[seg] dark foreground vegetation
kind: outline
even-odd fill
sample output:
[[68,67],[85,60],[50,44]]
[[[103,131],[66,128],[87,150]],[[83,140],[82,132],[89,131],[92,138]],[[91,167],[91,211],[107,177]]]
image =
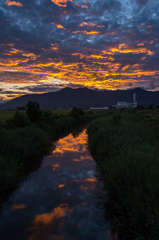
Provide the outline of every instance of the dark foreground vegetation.
[[88,143],[92,154],[98,165],[105,183],[105,187],[108,193],[104,205],[106,212],[106,216],[110,222],[113,233],[117,233],[119,239],[126,240],[158,240],[159,238],[159,154],[159,110],[139,111],[132,109],[128,110],[122,111],[114,111],[114,115],[96,120],[90,123],[88,130],[89,139]]
[[103,116],[103,112],[95,113],[88,111],[86,113],[81,109],[74,107],[72,111],[69,111],[69,114],[59,115],[54,112],[50,110],[40,110],[39,104],[35,101],[30,101],[26,106],[26,111],[16,111],[12,118],[5,121],[0,122],[0,207],[8,196],[10,192],[14,189],[21,180],[27,176],[29,170],[34,164],[36,160],[38,165],[39,161],[43,159],[43,156],[47,155],[51,149],[54,146],[52,142],[57,136],[57,134],[65,130],[70,129],[74,126],[83,123],[85,123],[95,118]]

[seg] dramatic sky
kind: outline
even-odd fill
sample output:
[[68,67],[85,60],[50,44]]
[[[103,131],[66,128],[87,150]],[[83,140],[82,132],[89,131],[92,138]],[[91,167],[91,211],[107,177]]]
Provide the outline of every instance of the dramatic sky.
[[64,87],[88,87],[92,89],[125,89],[139,87],[154,91],[159,90],[159,0],[50,0],[19,0],[15,1],[7,0],[0,0],[0,97],[1,101],[29,93],[41,93],[58,90]]

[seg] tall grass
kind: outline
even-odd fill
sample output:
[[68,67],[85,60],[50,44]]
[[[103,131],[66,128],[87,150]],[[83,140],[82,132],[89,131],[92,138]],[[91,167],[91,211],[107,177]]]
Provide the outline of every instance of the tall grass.
[[35,157],[47,154],[52,145],[50,140],[48,137],[46,132],[40,129],[36,125],[32,125],[24,128],[18,128],[7,131],[3,131],[0,136],[0,193],[0,203],[3,201],[10,190],[13,189],[20,179],[24,176],[25,168],[28,164],[34,165],[34,159]]
[[100,167],[101,172],[105,180],[105,185],[108,192],[107,198],[105,202],[107,216],[110,221],[112,227],[112,231],[118,233],[119,239],[125,240],[127,239],[150,240],[155,240],[159,239],[159,206],[158,202],[159,190],[159,150],[158,146],[159,142],[158,136],[150,126],[143,123],[141,116],[131,116],[124,113],[121,118],[119,124],[114,121],[113,117],[109,118],[104,118],[94,121],[90,124],[88,129],[89,139],[88,144],[94,158]]

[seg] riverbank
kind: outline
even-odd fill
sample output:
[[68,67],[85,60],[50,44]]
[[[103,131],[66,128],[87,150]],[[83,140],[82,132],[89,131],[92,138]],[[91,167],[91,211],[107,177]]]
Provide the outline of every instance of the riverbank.
[[88,128],[88,133],[89,137],[88,144],[92,155],[99,167],[105,182],[105,186],[108,192],[105,206],[107,213],[107,218],[109,219],[113,232],[118,234],[119,239],[125,240],[127,239],[132,240],[136,239],[141,240],[157,240],[159,237],[159,207],[158,203],[159,187],[159,147],[159,129],[158,125],[159,119],[159,114],[157,110],[149,111],[140,111],[130,110],[128,111],[117,111],[111,116],[105,117],[91,122]]
[[33,123],[26,121],[26,126],[20,127],[25,121],[26,116],[24,116],[24,113],[15,116],[11,119],[4,123],[0,127],[0,186],[0,207],[12,190],[15,189],[19,182],[23,179],[27,177],[28,171],[28,167],[30,170],[35,160],[39,165],[45,155],[47,155],[52,148],[52,141],[56,139],[58,134],[75,126],[84,123],[91,121],[91,120],[102,116],[106,113],[101,112],[92,114],[85,114],[77,117],[67,116],[60,116],[50,115],[50,112],[46,110],[45,113],[45,119],[44,117],[38,121]]

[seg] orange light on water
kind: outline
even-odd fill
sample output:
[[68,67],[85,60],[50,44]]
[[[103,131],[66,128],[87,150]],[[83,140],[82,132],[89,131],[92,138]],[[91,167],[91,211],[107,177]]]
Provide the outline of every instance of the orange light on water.
[[31,225],[27,230],[33,233],[29,236],[28,240],[38,240],[40,239],[42,234],[45,232],[45,237],[51,239],[60,240],[64,240],[64,238],[63,236],[58,234],[58,235],[53,234],[52,237],[54,238],[50,238],[50,234],[52,234],[52,230],[54,229],[56,231],[60,232],[65,222],[64,217],[69,214],[73,211],[73,208],[69,208],[68,205],[69,204],[60,204],[60,205],[54,208],[52,212],[40,214],[36,215],[32,221]]

